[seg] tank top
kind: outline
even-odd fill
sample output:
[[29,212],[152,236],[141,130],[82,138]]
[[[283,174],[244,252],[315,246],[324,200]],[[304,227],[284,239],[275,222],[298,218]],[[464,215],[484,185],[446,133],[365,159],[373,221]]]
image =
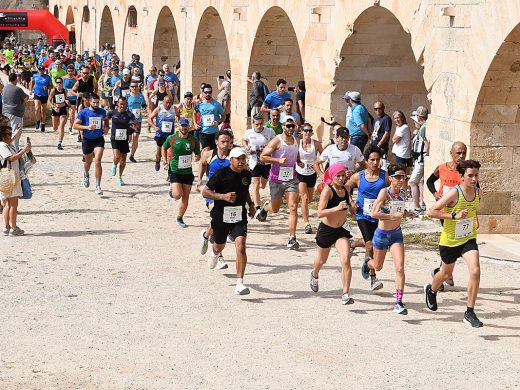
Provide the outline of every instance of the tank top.
[[466,218],[460,220],[448,219],[444,220],[443,228],[440,239],[439,245],[450,247],[454,247],[462,245],[472,239],[476,239],[477,219],[477,208],[479,204],[479,190],[475,189],[475,198],[469,202],[466,198],[459,184],[454,187],[458,193],[457,203],[452,207],[446,206],[444,210],[447,213],[457,213],[467,208],[468,212]]
[[193,103],[191,108],[189,109],[188,109],[183,102],[179,106],[180,110],[179,113],[179,117],[182,118],[186,118],[189,122],[189,131],[193,131],[194,130],[193,119],[193,115],[195,107],[194,107]]
[[160,106],[160,110],[157,116],[156,120],[156,124],[160,130],[156,132],[155,136],[163,138],[170,136],[173,132],[175,115],[175,109],[173,106],[168,110],[164,109],[164,106]]
[[157,91],[156,96],[155,94],[157,105],[161,105],[164,99],[168,94],[166,90],[163,92]]
[[332,185],[329,185],[329,187],[332,191],[333,195],[331,199],[329,200],[327,204],[326,209],[330,209],[335,207],[339,205],[341,201],[346,201],[348,206],[349,200],[349,194],[346,188],[344,186],[345,191],[345,195],[342,197],[339,196]]
[[80,93],[93,93],[94,91],[94,78],[93,76],[89,76],[89,78],[87,82],[83,81],[84,80],[80,77],[78,81],[78,88],[77,92]]
[[272,163],[269,177],[269,181],[275,183],[281,184],[292,183],[296,180],[295,167],[296,165],[299,147],[297,140],[293,136],[293,144],[287,144],[284,140],[282,135],[278,135],[281,142],[280,148],[272,153],[272,158],[287,158],[286,164]]
[[304,165],[302,169],[298,164],[296,167],[296,171],[300,174],[306,176],[312,175],[316,172],[312,167],[313,162],[316,160],[316,156],[315,141],[311,138],[311,146],[308,152],[303,147],[303,140],[300,140],[299,148],[300,160]]
[[[217,170],[231,166],[230,165],[230,161],[228,156],[222,159],[218,156],[218,154],[217,149],[213,150],[212,156],[208,165],[207,170],[207,176],[209,180]],[[213,203],[214,201],[210,199],[205,199],[207,204],[208,203]]]
[[360,176],[360,184],[358,190],[356,220],[364,219],[374,223],[378,221],[370,216],[372,211],[373,205],[381,189],[386,188],[385,173],[382,169],[380,172],[379,177],[375,182],[369,182],[366,178],[364,170],[359,172]]
[[461,178],[459,172],[456,170],[450,170],[447,163],[446,163],[439,166],[439,172],[440,186],[438,192],[439,195],[441,196],[449,190],[457,185],[461,184]]
[[60,93],[56,88],[54,91],[54,95],[52,100],[54,104],[62,104],[66,102],[65,90],[62,90]]
[[131,79],[127,81],[126,81],[123,79],[121,79],[120,86],[120,91],[121,95],[120,96],[127,98],[130,94],[130,84],[132,81]]
[[381,212],[387,214],[404,213],[405,209],[405,192],[402,188],[398,193],[392,193],[389,186],[386,190],[387,191],[385,200],[382,205],[380,209]]

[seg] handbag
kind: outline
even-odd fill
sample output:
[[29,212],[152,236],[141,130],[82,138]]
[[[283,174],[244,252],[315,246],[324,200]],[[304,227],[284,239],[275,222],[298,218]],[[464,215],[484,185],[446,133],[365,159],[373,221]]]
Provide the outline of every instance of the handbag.
[[29,180],[27,177],[21,180],[22,195],[21,199],[28,200],[32,198],[33,194],[31,185]]
[[7,164],[8,160],[5,158],[4,162],[0,168],[0,192],[6,193],[10,193],[16,188],[19,179],[16,173],[11,167],[7,168]]

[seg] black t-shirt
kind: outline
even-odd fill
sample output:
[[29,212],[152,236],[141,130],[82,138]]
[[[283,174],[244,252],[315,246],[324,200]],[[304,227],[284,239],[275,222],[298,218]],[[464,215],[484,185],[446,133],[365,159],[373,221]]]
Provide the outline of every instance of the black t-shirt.
[[[381,117],[375,117],[373,123],[372,144],[376,146],[386,132],[390,133],[392,126],[392,121],[390,117],[386,114]],[[389,137],[383,145],[382,144],[382,149],[386,152],[388,152],[388,148],[390,139]]]
[[305,107],[305,92],[301,91],[296,93],[296,111],[301,119],[303,119],[301,113],[300,108],[298,102],[301,100],[304,107]]
[[225,206],[242,206],[242,221],[247,221],[247,210],[245,206],[248,200],[249,188],[251,181],[251,171],[245,170],[239,173],[234,171],[229,167],[225,167],[215,172],[209,180],[206,185],[207,188],[219,194],[224,194],[230,192],[236,192],[236,199],[234,203],[230,203],[222,200],[215,200],[213,209],[211,211],[211,217],[222,219]]
[[127,129],[126,135],[127,133],[126,141],[131,134],[135,131],[130,127],[133,123],[134,125],[135,117],[132,113],[126,111],[124,112],[120,112],[117,110],[113,110],[107,113],[107,117],[112,120],[111,124],[111,140],[125,141],[125,139],[118,139],[122,137],[120,135],[116,138],[117,129]]

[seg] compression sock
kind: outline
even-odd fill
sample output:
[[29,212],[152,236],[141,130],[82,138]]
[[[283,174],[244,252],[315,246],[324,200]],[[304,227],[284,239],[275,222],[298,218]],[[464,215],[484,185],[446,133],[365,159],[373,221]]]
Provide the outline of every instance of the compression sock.
[[401,303],[402,301],[403,294],[403,290],[401,289],[396,289],[396,303]]

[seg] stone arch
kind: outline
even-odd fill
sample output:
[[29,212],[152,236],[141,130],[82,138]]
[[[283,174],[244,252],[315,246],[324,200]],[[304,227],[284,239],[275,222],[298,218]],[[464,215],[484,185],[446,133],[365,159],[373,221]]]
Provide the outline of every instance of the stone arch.
[[65,22],[66,26],[72,25],[75,23],[74,19],[74,15],[73,11],[72,6],[69,5],[67,9],[66,17]]
[[111,12],[109,7],[105,6],[102,13],[99,32],[99,43],[98,47],[101,49],[105,43],[115,44],[115,37],[113,20]]
[[[264,15],[260,21],[255,35],[249,62],[248,77],[255,71],[259,71],[267,84],[270,90],[276,89],[276,81],[281,78],[288,82],[287,86],[291,87],[295,86],[297,82],[304,79],[304,72],[299,44],[297,38],[293,25],[288,15],[282,8],[276,6],[270,8]],[[249,91],[252,85],[248,85]]]
[[480,180],[486,191],[486,196],[482,198],[482,204],[478,212],[483,216],[481,223],[485,231],[507,233],[520,233],[520,181],[516,172],[520,164],[520,23],[509,34],[501,44],[494,57],[488,69],[479,92],[474,111],[470,128],[470,150],[471,158],[485,162],[482,167]]
[[[201,16],[197,31],[193,53],[192,70],[192,84],[194,93],[198,93],[201,82],[207,82],[211,84],[216,92],[216,79],[219,75],[224,75],[226,71],[230,69],[230,65],[229,52],[226,35],[221,17],[216,9],[212,7],[208,7]],[[215,92],[214,98],[217,97]]]
[[336,69],[334,82],[335,88],[331,95],[331,113],[335,120],[344,124],[347,108],[342,98],[347,90],[359,91],[362,95],[362,101],[372,115],[372,103],[378,99],[383,101],[386,107],[386,112],[390,114],[397,109],[404,111],[407,116],[420,105],[430,108],[423,76],[423,67],[417,62],[411,47],[411,37],[403,28],[400,22],[392,12],[382,6],[372,6],[361,13],[354,23],[351,35],[345,40],[339,56],[339,64]]
[[132,50],[140,44],[135,39],[131,39],[127,44],[127,39],[129,35],[134,37],[138,35],[138,30],[137,21],[138,23],[137,14],[137,10],[134,5],[130,5],[127,10],[125,21],[123,29],[123,36],[120,55],[123,60],[130,60],[127,55],[127,51],[131,52]]
[[82,22],[87,23],[91,22],[90,21],[90,11],[88,6],[86,5],[84,6],[83,7],[82,18]]
[[158,67],[162,66],[163,63],[167,63],[171,66],[176,64],[180,59],[179,43],[175,20],[169,7],[165,6],[161,10],[158,16],[154,36],[152,58],[152,63]]
[[54,18],[55,16],[58,20],[59,18],[59,9],[58,5],[54,5],[53,12]]
[[90,12],[89,8],[86,4],[82,9],[80,31],[80,37],[79,41],[80,49],[84,48],[90,41],[91,40],[87,37],[88,33],[85,32],[85,30],[89,30],[90,18]]

